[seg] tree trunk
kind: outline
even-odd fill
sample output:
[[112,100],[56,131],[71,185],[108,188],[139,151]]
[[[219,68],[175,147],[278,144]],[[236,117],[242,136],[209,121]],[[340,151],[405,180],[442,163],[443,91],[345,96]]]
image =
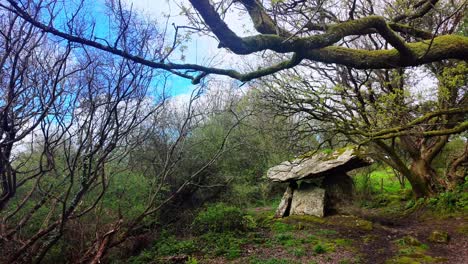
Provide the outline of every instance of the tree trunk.
[[435,171],[428,162],[423,159],[417,159],[412,161],[410,168],[411,174],[406,176],[411,184],[414,193],[417,198],[424,197],[428,197],[433,195],[437,192],[439,185],[437,182],[437,175]]
[[468,143],[466,143],[464,152],[459,156],[452,159],[450,163],[447,168],[446,176],[448,181],[449,189],[454,189],[458,186],[464,183],[465,179],[468,175]]

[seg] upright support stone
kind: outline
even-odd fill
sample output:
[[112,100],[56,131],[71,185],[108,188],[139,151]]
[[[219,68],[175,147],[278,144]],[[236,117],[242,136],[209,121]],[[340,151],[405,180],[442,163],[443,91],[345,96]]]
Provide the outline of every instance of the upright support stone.
[[326,194],[326,213],[335,213],[339,212],[344,213],[353,200],[353,190],[354,184],[352,178],[344,172],[338,172],[336,173],[324,178],[322,182],[322,186],[325,190]]
[[291,205],[290,215],[310,215],[320,217],[324,217],[325,201],[325,190],[314,185],[303,182],[300,186],[294,193],[292,200]]
[[297,187],[297,183],[295,182],[290,182],[285,192],[275,213],[275,218],[281,218],[289,215],[289,213],[293,196],[294,191]]

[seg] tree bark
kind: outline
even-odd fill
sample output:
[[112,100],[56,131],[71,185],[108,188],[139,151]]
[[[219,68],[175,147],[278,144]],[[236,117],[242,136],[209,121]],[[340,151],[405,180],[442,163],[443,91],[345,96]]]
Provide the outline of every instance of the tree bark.
[[459,156],[452,159],[447,169],[446,175],[447,175],[448,184],[449,189],[454,189],[455,187],[460,185],[464,183],[465,179],[468,175],[468,143],[465,143],[465,149],[463,153]]
[[410,168],[411,174],[406,176],[411,184],[414,193],[417,198],[428,197],[432,196],[437,193],[438,189],[440,189],[437,183],[437,174],[435,171],[427,161],[421,158],[412,161]]

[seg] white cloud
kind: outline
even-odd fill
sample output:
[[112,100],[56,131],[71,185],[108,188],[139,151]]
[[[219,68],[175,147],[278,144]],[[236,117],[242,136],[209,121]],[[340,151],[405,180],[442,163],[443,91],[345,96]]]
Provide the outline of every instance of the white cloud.
[[[245,68],[246,63],[254,64],[256,60],[251,56],[241,56],[233,54],[225,49],[219,49],[217,40],[211,36],[201,35],[194,35],[189,43],[186,44],[187,49],[184,53],[186,62],[200,64],[205,66],[225,68],[235,68],[233,69]],[[166,22],[166,16],[169,15],[167,23],[172,30],[172,23],[178,26],[184,26],[189,24],[189,20],[181,12],[180,6],[192,7],[188,0],[168,1],[170,0],[125,0],[125,2],[138,12],[156,19],[162,27]],[[234,32],[241,36],[245,36],[254,31],[251,23],[248,23],[250,20],[245,12],[241,12],[236,8],[232,8],[232,12],[228,12],[224,20]],[[176,54],[171,59],[176,60],[180,58],[180,54]],[[170,40],[173,36],[168,36]],[[173,30],[168,33],[172,34]]]

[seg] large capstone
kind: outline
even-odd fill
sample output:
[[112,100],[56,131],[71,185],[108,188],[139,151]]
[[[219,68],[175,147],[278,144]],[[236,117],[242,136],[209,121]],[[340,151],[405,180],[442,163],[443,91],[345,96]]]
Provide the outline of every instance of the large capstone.
[[286,161],[269,169],[266,176],[271,180],[277,182],[285,182],[302,180],[322,177],[340,172],[346,172],[361,167],[370,165],[373,161],[369,158],[364,156],[360,151],[355,148],[345,148],[329,154],[323,153],[318,153],[296,158],[292,161]]
[[329,154],[321,153],[310,155],[305,155],[294,160],[284,162],[279,165],[269,169],[267,175],[270,180],[277,182],[287,182],[288,186],[284,195],[276,212],[275,217],[284,217],[290,215],[310,215],[322,217],[328,213],[339,212],[348,207],[352,200],[353,184],[351,177],[347,175],[347,171],[372,164],[372,159],[365,157],[360,151],[355,148],[345,148]]

